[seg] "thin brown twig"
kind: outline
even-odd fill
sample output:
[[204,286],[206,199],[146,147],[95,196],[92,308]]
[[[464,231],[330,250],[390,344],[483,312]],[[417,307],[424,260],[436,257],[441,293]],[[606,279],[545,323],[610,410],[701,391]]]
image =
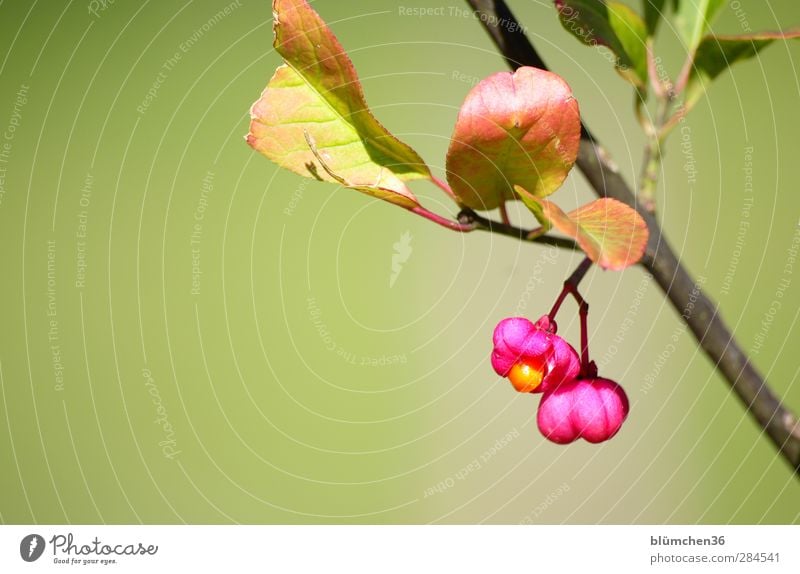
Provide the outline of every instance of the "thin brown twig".
[[511,225],[499,222],[486,218],[478,214],[471,209],[465,208],[458,215],[458,220],[460,224],[473,226],[473,229],[487,231],[497,234],[509,236],[523,241],[555,246],[561,248],[571,250],[576,250],[580,249],[574,241],[570,239],[548,235],[541,235],[531,236],[531,231]]

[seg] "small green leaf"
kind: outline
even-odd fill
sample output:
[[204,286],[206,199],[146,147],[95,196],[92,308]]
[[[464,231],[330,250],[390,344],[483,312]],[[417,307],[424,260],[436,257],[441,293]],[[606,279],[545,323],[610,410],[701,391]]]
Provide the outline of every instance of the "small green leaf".
[[[251,108],[250,132],[247,137],[248,144],[279,165],[302,175],[328,181],[334,181],[407,208],[417,207],[419,203],[403,181],[432,177],[429,169],[415,151],[388,132],[369,111],[360,83],[352,63],[333,33],[305,0],[273,0],[275,47],[285,61],[277,70],[259,99]],[[315,144],[316,150],[310,148],[306,134]]]
[[516,192],[537,218],[545,217],[554,228],[576,241],[590,259],[605,269],[620,270],[637,263],[643,255],[648,241],[649,232],[646,224],[640,215],[633,209],[619,201],[609,198],[595,200],[569,213],[564,213],[555,203],[537,197],[516,185]]
[[576,160],[580,139],[580,117],[577,103],[568,85],[557,74],[530,67],[521,67],[514,73],[500,72],[486,78],[473,88],[467,96],[460,110],[447,155],[447,178],[455,194],[464,205],[477,210],[494,209],[507,200],[517,199],[512,188],[514,184],[523,185],[538,196],[546,196],[560,187]]
[[554,0],[563,27],[585,44],[591,46],[605,46],[617,57],[616,66],[621,75],[639,89],[646,89],[647,81],[647,45],[648,29],[640,16],[627,6],[619,2],[599,0]]
[[674,19],[676,27],[685,44],[688,53],[692,55],[697,48],[706,32],[710,29],[710,25],[719,10],[726,4],[729,0],[676,0]]
[[784,40],[800,38],[800,28],[776,32],[766,32],[744,35],[718,36],[711,35],[704,37],[697,50],[694,60],[694,65],[687,82],[685,100],[686,109],[691,109],[703,95],[706,89],[714,79],[728,69],[734,63],[752,58],[762,50],[776,40]]

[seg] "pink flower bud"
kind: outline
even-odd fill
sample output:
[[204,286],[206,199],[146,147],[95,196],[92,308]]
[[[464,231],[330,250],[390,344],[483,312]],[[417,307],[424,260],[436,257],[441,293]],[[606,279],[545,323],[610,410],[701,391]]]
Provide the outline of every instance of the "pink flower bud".
[[508,377],[516,389],[521,392],[545,392],[553,389],[564,382],[573,380],[580,372],[580,363],[576,351],[563,339],[556,334],[556,325],[545,315],[535,324],[525,318],[517,317],[504,319],[496,326],[493,337],[494,346],[491,359],[493,368],[501,376]]
[[603,442],[613,437],[619,430],[628,414],[629,406],[627,397],[621,386],[610,380],[601,378],[578,379],[561,385],[545,392],[539,406],[537,421],[539,429],[546,438],[558,444],[567,444],[581,438],[591,443]]

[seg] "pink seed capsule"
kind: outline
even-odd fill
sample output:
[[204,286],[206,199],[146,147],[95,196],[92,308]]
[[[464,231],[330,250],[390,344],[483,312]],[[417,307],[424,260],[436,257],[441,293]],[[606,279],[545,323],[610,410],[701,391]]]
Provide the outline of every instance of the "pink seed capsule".
[[580,379],[565,383],[545,393],[540,403],[537,418],[537,423],[540,431],[547,439],[559,444],[567,444],[581,438],[591,443],[600,443],[613,437],[619,430],[628,414],[629,403],[623,388],[613,381],[602,378]]
[[580,370],[580,362],[576,351],[563,339],[555,334],[555,325],[545,316],[534,324],[526,318],[518,317],[504,319],[496,326],[493,337],[493,349],[491,358],[493,367],[500,376],[508,377],[516,389],[521,392],[545,392],[575,378]]

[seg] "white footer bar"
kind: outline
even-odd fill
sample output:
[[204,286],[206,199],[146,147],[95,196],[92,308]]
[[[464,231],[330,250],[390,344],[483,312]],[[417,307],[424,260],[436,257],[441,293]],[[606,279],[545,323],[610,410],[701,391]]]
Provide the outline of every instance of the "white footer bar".
[[800,573],[800,526],[376,526],[49,526],[0,526],[0,572],[161,572],[222,571],[227,573],[250,572],[400,573],[451,572],[587,572],[598,573],[687,572]]

